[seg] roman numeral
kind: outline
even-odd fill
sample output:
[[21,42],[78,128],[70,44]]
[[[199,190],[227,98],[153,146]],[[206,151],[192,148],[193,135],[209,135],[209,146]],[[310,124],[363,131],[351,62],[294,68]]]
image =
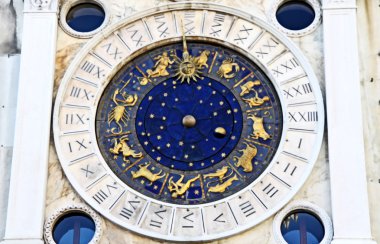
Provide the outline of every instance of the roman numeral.
[[72,153],[74,149],[78,149],[75,151],[81,151],[82,149],[86,150],[88,145],[86,145],[85,140],[86,139],[82,139],[80,142],[80,140],[76,140],[73,142],[68,142],[69,149],[71,153]]
[[291,98],[299,96],[305,95],[312,92],[312,89],[310,83],[300,85],[291,87],[286,90],[283,90],[285,98]]
[[105,70],[100,68],[100,67],[88,61],[84,61],[86,62],[81,66],[81,70],[82,70],[98,78],[104,77],[105,76],[104,71],[105,73]]
[[261,191],[265,192],[265,194],[267,194],[271,199],[278,191],[278,189],[270,183]]
[[88,178],[88,176],[94,174],[94,172],[89,169],[89,164],[87,164],[86,168],[81,168],[81,170],[85,173],[85,177]]
[[244,41],[247,40],[250,34],[250,31],[253,31],[253,28],[248,28],[243,24],[241,29],[239,29],[239,31],[236,35],[236,39],[235,37],[234,41],[238,42],[236,43],[241,42],[241,44],[244,44]]
[[163,216],[162,218],[161,214],[166,212],[168,210],[164,209],[166,210],[160,210],[153,213],[161,220],[158,220],[157,221],[157,217],[155,221],[153,218],[152,218],[150,222],[150,226],[156,227],[157,228],[161,228],[163,223],[164,222],[160,221],[163,220]]
[[279,43],[275,40],[272,38],[271,38],[267,40],[256,52],[258,58],[263,58],[271,52],[275,47],[279,45]]
[[77,124],[85,124],[84,119],[85,114],[66,114],[65,119],[65,124],[67,124],[68,126],[68,124],[72,125]]
[[[135,47],[142,46],[145,41],[144,39],[143,41],[143,36],[138,29],[134,30],[128,30],[129,33],[131,33],[131,40],[135,43]],[[133,28],[134,26],[133,24],[129,29]]]
[[70,95],[71,97],[83,99],[90,100],[93,96],[91,92],[86,89],[73,86],[71,90]]
[[214,36],[215,37],[219,37],[219,35],[222,30],[221,26],[225,19],[225,15],[217,13],[216,13],[213,20],[213,25],[211,26],[211,30],[210,35]]
[[239,205],[239,207],[245,216],[246,217],[248,217],[255,213],[256,213],[256,212],[252,205],[250,201],[247,201]]
[[195,12],[185,12],[184,15],[184,24],[185,34],[194,34],[194,32],[195,26],[193,25],[195,21],[194,20],[195,16]]
[[102,190],[99,190],[93,197],[94,200],[99,204],[100,204],[106,200],[109,196]]
[[[120,213],[121,216],[129,220],[135,212],[135,211],[137,208],[137,207],[140,203],[140,201],[137,201],[132,200],[128,201],[129,204],[132,209],[126,208],[127,207],[122,208],[121,212]],[[136,207],[135,205],[136,203]]]
[[167,27],[164,14],[160,14],[162,15],[158,15],[154,16],[155,21],[158,25],[157,26],[157,30],[158,30],[160,34],[159,36],[164,38],[169,35],[168,31],[168,27]]
[[223,215],[225,214],[222,213],[216,217],[213,221],[215,222],[222,223],[226,223],[226,221],[227,220],[223,219]]
[[[292,59],[289,59],[277,66],[276,68],[272,69],[273,73],[276,77],[278,77],[290,71],[299,66],[299,65],[296,59],[294,58],[290,58]],[[269,46],[272,48],[273,48],[273,46]]]
[[195,221],[190,218],[190,217],[194,215],[194,212],[192,212],[188,214],[183,217],[183,219],[184,219],[190,224],[188,225],[182,225],[182,228],[194,228],[194,225],[190,223],[192,223]]
[[318,121],[318,112],[316,111],[312,111],[310,112],[288,112],[289,122],[314,122]]
[[288,163],[285,168],[283,172],[285,173],[289,173],[292,177],[295,172],[297,168],[297,166],[292,167],[290,163]]
[[118,47],[112,45],[112,43],[108,43],[110,44],[107,44],[103,46],[102,47],[106,49],[107,54],[108,54],[112,57],[113,57],[114,60],[121,59],[122,57],[122,53],[119,49]]

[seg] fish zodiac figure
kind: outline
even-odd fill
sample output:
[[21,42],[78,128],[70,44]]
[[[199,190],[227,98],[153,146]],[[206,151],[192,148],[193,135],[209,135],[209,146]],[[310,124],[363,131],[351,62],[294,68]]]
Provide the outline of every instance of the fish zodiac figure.
[[260,106],[266,102],[266,101],[270,101],[270,100],[269,96],[265,96],[261,98],[258,96],[258,92],[254,89],[252,89],[255,94],[255,96],[250,98],[244,99],[246,98],[242,98],[242,100],[248,104],[250,108]]
[[208,50],[204,50],[200,55],[200,56],[194,58],[194,62],[196,65],[198,69],[202,69],[204,65],[207,69],[209,67],[207,63],[208,59],[209,54],[210,56],[210,51]]
[[168,188],[171,193],[172,191],[172,197],[175,198],[182,195],[190,188],[191,184],[200,178],[200,175],[197,175],[196,177],[189,179],[186,183],[182,183],[183,179],[184,179],[184,175],[181,175],[180,179],[175,182],[173,182],[173,177],[172,177],[169,179]]
[[258,80],[254,80],[256,81],[249,81],[245,83],[246,84],[240,86],[241,90],[240,96],[245,96],[243,95],[248,94],[253,87],[261,84],[262,83]]
[[240,157],[235,156],[233,157],[234,161],[238,161],[235,164],[236,167],[242,167],[244,172],[252,172],[253,168],[252,162],[253,158],[257,155],[257,148],[253,145],[247,144],[249,143],[243,143],[246,144],[246,148],[242,150],[240,150],[238,151],[243,153],[242,154]]
[[228,166],[224,166],[220,169],[216,170],[216,172],[207,174],[204,175],[204,179],[209,178],[218,177],[220,182],[224,179],[225,175],[228,171],[229,167]]
[[[119,123],[121,122],[125,125],[127,125],[127,122],[130,118],[128,113],[125,108],[127,107],[131,107],[135,105],[138,99],[137,94],[132,95],[128,95],[124,92],[120,94],[120,91],[124,89],[128,84],[130,80],[128,80],[125,84],[120,90],[118,89],[115,90],[112,99],[116,106],[109,112],[108,117],[108,125],[110,125],[114,120],[116,124],[117,124],[119,128],[118,132],[114,131],[117,129],[115,127],[111,129],[111,133],[115,135],[119,135],[123,133],[123,129],[121,124]],[[119,93],[122,99],[118,98]]]
[[157,61],[154,66],[154,70],[149,69],[147,70],[148,76],[148,78],[153,77],[168,76],[169,74],[167,70],[166,70],[169,65],[174,63],[174,60],[170,60],[170,59],[167,52],[163,52],[163,54],[156,57],[153,59],[157,60]]
[[[252,114],[247,117],[247,118],[253,120],[254,124],[253,125],[253,134],[250,136],[254,139],[258,139],[261,138],[264,140],[270,139],[271,137],[265,130],[263,123],[264,121],[264,117],[256,117],[256,116]],[[270,114],[266,112],[266,115]]]
[[162,171],[161,169],[157,174],[153,174],[148,168],[149,167],[151,163],[150,162],[147,164],[143,165],[139,165],[139,169],[137,172],[133,171],[131,171],[132,177],[133,179],[141,177],[143,177],[150,181],[150,185],[157,180],[162,178],[167,174],[160,175]]
[[[231,58],[230,58],[223,61],[222,64],[217,72],[218,75],[222,78],[230,79],[236,76],[237,72],[241,71],[240,70],[240,66],[236,63],[232,61],[234,60]],[[234,70],[235,68],[235,72]]]
[[236,173],[235,175],[224,182],[220,184],[214,185],[216,186],[209,187],[208,192],[218,193],[222,193],[225,192],[228,187],[232,185],[233,181],[238,180]]
[[127,135],[123,136],[119,139],[119,142],[117,142],[117,138],[114,138],[114,147],[109,149],[109,150],[112,154],[116,154],[114,155],[114,159],[117,159],[118,156],[121,152],[123,156],[123,160],[126,162],[129,162],[128,157],[139,158],[140,158],[144,155],[141,152],[137,153],[127,144],[128,139]]

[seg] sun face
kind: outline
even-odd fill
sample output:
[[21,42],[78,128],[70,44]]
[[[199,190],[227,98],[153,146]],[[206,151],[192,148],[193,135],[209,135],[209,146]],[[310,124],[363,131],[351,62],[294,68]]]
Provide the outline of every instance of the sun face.
[[178,66],[177,67],[177,71],[176,76],[178,77],[177,80],[181,80],[181,84],[182,83],[186,81],[189,85],[191,80],[192,80],[197,83],[197,79],[201,79],[203,78],[199,75],[202,73],[200,69],[197,65],[196,62],[196,58],[189,55],[186,57],[184,54],[184,59],[176,59],[179,61],[176,61]]

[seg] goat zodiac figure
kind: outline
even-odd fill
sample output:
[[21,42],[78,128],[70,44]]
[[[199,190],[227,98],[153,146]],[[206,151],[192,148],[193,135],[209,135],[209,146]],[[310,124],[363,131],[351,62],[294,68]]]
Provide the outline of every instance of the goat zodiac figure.
[[144,165],[139,165],[139,169],[137,172],[133,171],[131,171],[132,177],[133,179],[141,177],[143,177],[150,181],[150,185],[157,180],[158,180],[164,177],[167,174],[160,175],[162,171],[161,169],[157,174],[153,174],[148,168],[149,167],[151,163],[150,162]]
[[[120,94],[120,91],[124,89],[129,83],[129,79],[125,84],[119,91],[118,87],[114,92],[112,99],[116,106],[109,112],[108,117],[108,125],[110,125],[114,120],[117,125],[118,125],[119,129],[119,131],[115,132],[116,128],[115,127],[111,129],[111,133],[114,135],[119,135],[123,133],[123,129],[121,124],[119,123],[122,122],[125,126],[127,125],[127,121],[130,119],[129,114],[126,110],[126,107],[131,107],[135,105],[138,99],[137,95],[136,94],[132,95],[128,95],[124,92]],[[119,93],[122,98],[122,99],[118,98]]]
[[119,139],[119,142],[117,142],[117,138],[112,139],[115,141],[114,146],[114,147],[109,149],[109,151],[113,154],[115,154],[114,159],[117,159],[118,156],[121,152],[123,156],[123,160],[126,162],[129,162],[128,157],[139,158],[140,158],[144,155],[140,152],[138,153],[137,154],[135,150],[131,149],[131,148],[127,143],[128,139],[127,135],[123,136]]

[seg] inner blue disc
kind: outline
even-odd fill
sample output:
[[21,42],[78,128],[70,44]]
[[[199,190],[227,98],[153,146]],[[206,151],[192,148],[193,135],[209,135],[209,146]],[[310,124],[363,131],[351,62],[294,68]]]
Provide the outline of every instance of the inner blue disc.
[[[198,82],[181,83],[172,78],[155,86],[144,98],[140,104],[136,118],[136,130],[140,143],[148,154],[162,164],[170,168],[180,170],[198,170],[206,168],[223,160],[235,147],[241,134],[243,122],[242,110],[237,99],[227,87],[210,78],[206,77]],[[195,121],[195,125],[189,127],[184,124],[183,120],[185,116],[191,116]],[[223,130],[223,134],[217,133],[218,130]]]

